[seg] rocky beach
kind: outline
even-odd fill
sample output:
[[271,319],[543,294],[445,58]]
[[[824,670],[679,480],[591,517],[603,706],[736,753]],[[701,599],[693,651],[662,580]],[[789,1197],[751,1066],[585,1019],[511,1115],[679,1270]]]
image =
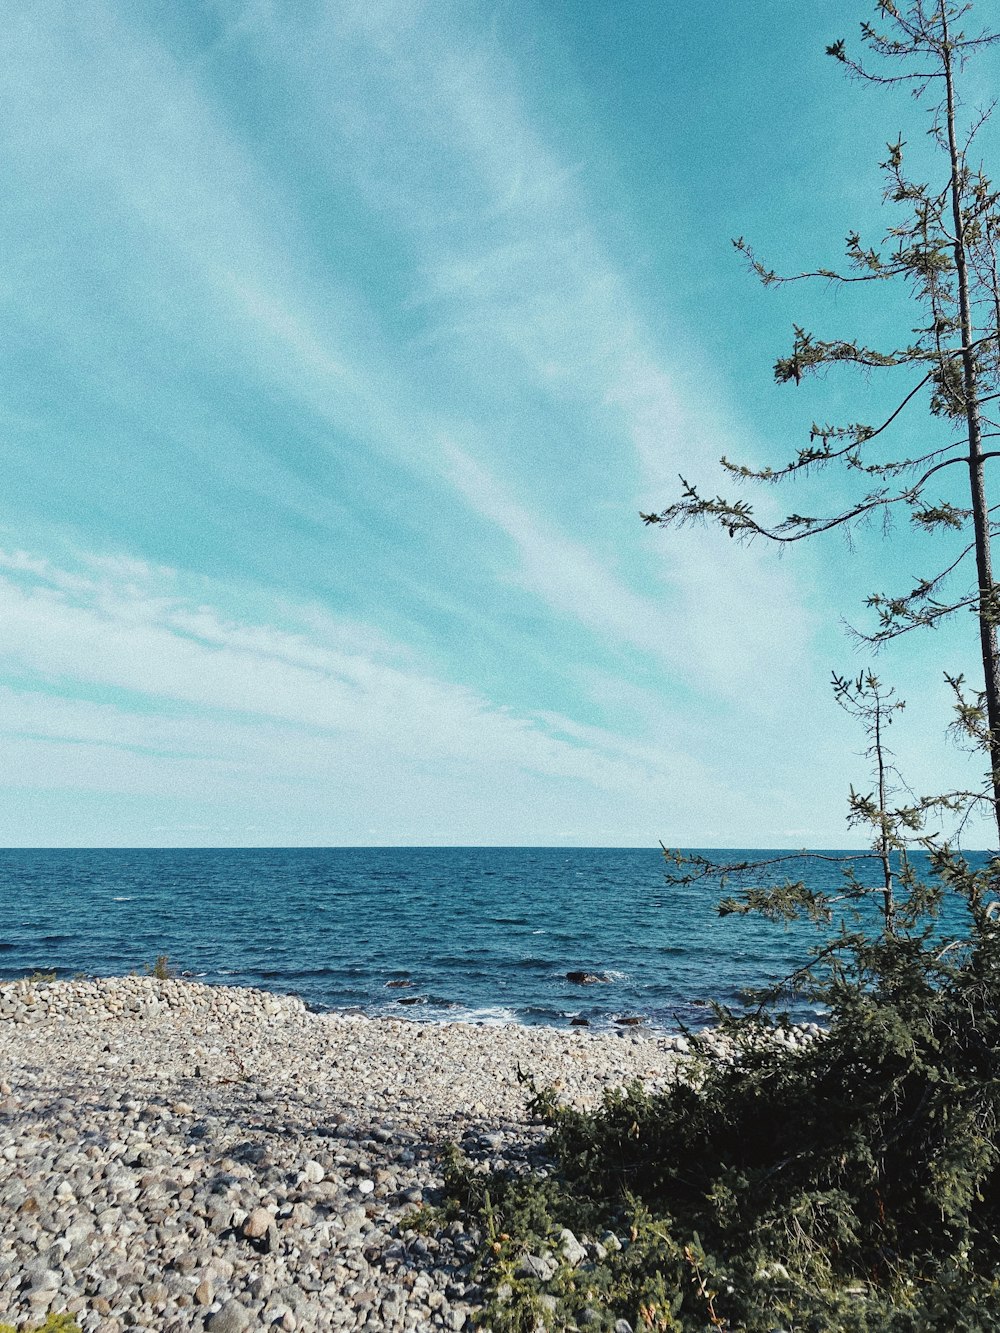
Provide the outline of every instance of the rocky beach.
[[517,1079],[519,1068],[577,1105],[594,1105],[605,1089],[637,1078],[654,1087],[674,1077],[685,1039],[629,1026],[617,1031],[428,1023],[309,1011],[298,997],[145,976],[65,981],[15,981],[0,985],[0,1322],[34,1325],[58,1310],[75,1314],[81,1330],[236,1333],[265,1328],[402,1330],[471,1328],[480,1295],[468,1268],[477,1238],[453,1222],[441,1232],[420,1227],[421,1210],[439,1196],[441,1147],[451,1140],[484,1164],[524,1161],[539,1149],[540,1129],[527,1115],[528,1087]]

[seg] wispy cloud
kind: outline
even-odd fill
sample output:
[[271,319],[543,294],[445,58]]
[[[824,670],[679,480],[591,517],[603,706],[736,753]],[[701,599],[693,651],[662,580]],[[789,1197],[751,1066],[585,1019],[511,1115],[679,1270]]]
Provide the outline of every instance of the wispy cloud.
[[22,683],[3,689],[0,733],[8,755],[35,748],[35,764],[6,770],[35,785],[126,789],[138,780],[147,788],[182,771],[193,792],[225,781],[231,784],[326,784],[331,792],[370,788],[376,774],[424,768],[429,791],[467,783],[469,804],[479,808],[500,790],[514,791],[522,777],[557,790],[565,784],[594,795],[648,803],[651,790],[666,799],[681,769],[679,756],[627,744],[613,734],[555,715],[520,714],[453,683],[392,665],[377,654],[340,650],[307,631],[234,621],[205,602],[180,595],[175,575],[129,562],[96,570],[65,570],[18,551],[0,556],[0,613],[5,631],[0,657],[6,675]]
[[[767,600],[769,633],[754,637],[755,617],[740,626],[743,661],[791,648],[809,632],[790,573],[752,557],[741,568],[742,589],[727,598],[731,553],[710,542],[646,543],[644,581],[657,580],[664,607],[629,585],[640,565],[609,573],[607,529],[596,543],[586,535],[606,498],[578,490],[573,521],[498,496],[526,489],[513,439],[547,430],[553,406],[536,415],[539,389],[558,409],[573,404],[576,439],[546,459],[531,450],[543,473],[566,472],[574,452],[587,452],[589,486],[625,486],[648,503],[679,468],[722,452],[736,427],[706,394],[704,366],[695,393],[690,372],[664,354],[672,313],[654,333],[600,236],[601,209],[588,197],[585,168],[558,158],[529,113],[518,72],[493,38],[478,31],[453,7],[392,3],[329,7],[306,16],[234,5],[230,35],[297,88],[298,116],[315,118],[312,143],[335,145],[330,171],[347,171],[386,227],[412,251],[419,276],[410,298],[424,309],[436,353],[402,363],[356,293],[327,267],[317,279],[301,217],[222,115],[204,78],[105,5],[69,47],[64,6],[42,5],[49,22],[12,22],[5,52],[20,77],[16,106],[25,148],[70,160],[81,190],[106,190],[110,207],[146,235],[147,262],[162,266],[164,252],[196,275],[197,299],[213,318],[205,335],[237,344],[256,370],[338,429],[348,429],[407,466],[454,483],[463,502],[519,542],[530,592],[601,638],[646,648],[678,669],[734,689],[733,656],[718,646],[747,600]],[[60,110],[37,91],[43,70],[59,70]],[[95,344],[84,326],[75,340],[74,355],[86,362]],[[454,417],[459,401],[479,417],[470,433]],[[508,406],[500,429],[486,423],[498,399]],[[615,510],[615,521],[635,523],[634,510]],[[441,448],[443,417],[454,448]],[[466,485],[474,468],[486,485]]]
[[[323,803],[332,789],[358,828],[364,800],[450,830],[453,838],[518,837],[517,830],[583,827],[656,831],[683,811],[695,839],[699,808],[751,809],[720,760],[683,724],[684,695],[729,708],[756,678],[807,671],[813,623],[792,570],[751,552],[734,579],[732,550],[706,536],[673,543],[639,529],[636,510],[656,504],[676,472],[714,457],[747,432],[674,310],[652,316],[587,156],[588,144],[559,150],[529,85],[480,12],[446,0],[374,0],[301,7],[221,0],[206,18],[212,40],[174,41],[168,12],[95,0],[84,23],[64,0],[35,0],[0,31],[6,133],[0,151],[16,186],[0,209],[11,239],[46,221],[46,255],[21,246],[0,298],[60,372],[61,417],[44,382],[28,412],[4,409],[18,439],[64,440],[60,467],[86,456],[92,428],[128,445],[122,492],[106,499],[113,527],[133,523],[146,495],[163,492],[160,456],[173,460],[178,518],[210,496],[213,520],[198,537],[208,566],[238,568],[226,591],[198,576],[198,544],[178,551],[169,517],[154,546],[192,571],[178,574],[157,561],[10,552],[0,567],[8,767],[40,790],[62,781],[74,790],[198,792],[197,801],[239,804],[241,789],[275,818],[293,790],[334,837]],[[508,628],[496,594],[509,594],[526,621],[548,618],[533,647],[563,691],[557,707],[532,695],[533,663],[497,659],[476,679],[468,627],[505,646]],[[262,514],[260,546],[282,539],[285,602],[254,587],[233,553]],[[666,701],[653,730],[617,728],[611,660],[621,666],[620,696],[657,691]],[[375,595],[415,627],[411,642],[376,626]],[[400,590],[373,589],[366,565],[390,562]],[[258,498],[250,519],[233,499],[248,491]],[[346,201],[362,221],[326,217]],[[322,534],[304,557],[306,522]],[[337,600],[320,601],[333,568]],[[369,545],[352,545],[360,515]]]
[[[449,5],[415,7],[388,1],[327,10],[293,32],[283,20],[263,22],[253,39],[273,43],[334,143],[346,126],[367,151],[351,160],[355,181],[382,218],[389,218],[417,260],[420,275],[412,300],[431,313],[437,348],[459,368],[475,430],[451,422],[441,433],[441,465],[466,502],[515,541],[522,555],[524,584],[562,616],[575,614],[593,632],[648,651],[682,673],[731,692],[756,671],[801,667],[813,629],[794,570],[757,551],[745,552],[735,571],[732,548],[709,537],[650,541],[629,560],[615,573],[609,567],[605,502],[610,488],[634,497],[633,508],[615,507],[615,522],[636,524],[639,506],[653,507],[677,487],[677,473],[693,468],[711,484],[718,456],[754,446],[747,423],[726,408],[704,353],[668,307],[654,329],[631,274],[617,262],[601,230],[613,229],[583,163],[561,161],[530,112],[522,77],[502,48]],[[537,394],[575,414],[572,425],[524,445],[546,427],[537,414]],[[557,478],[556,491],[575,496],[570,519],[539,506],[542,477]],[[334,90],[325,73],[346,49],[353,57]],[[499,428],[489,431],[485,415],[500,405]],[[585,463],[576,491],[568,481],[579,459]],[[645,594],[631,583],[641,567]],[[434,436],[433,420],[416,434]],[[681,340],[683,355],[667,352]]]
[[[483,466],[458,448],[450,447],[451,478],[468,503],[505,533],[520,554],[518,580],[560,616],[580,621],[596,634],[644,654],[668,672],[670,678],[702,693],[738,694],[747,712],[774,711],[774,699],[786,675],[802,670],[812,624],[780,571],[762,562],[743,570],[741,579],[723,576],[722,566],[732,556],[712,534],[687,534],[680,554],[661,556],[659,596],[635,591],[608,563],[521,504]],[[773,691],[747,690],[747,679],[764,664],[770,669]]]

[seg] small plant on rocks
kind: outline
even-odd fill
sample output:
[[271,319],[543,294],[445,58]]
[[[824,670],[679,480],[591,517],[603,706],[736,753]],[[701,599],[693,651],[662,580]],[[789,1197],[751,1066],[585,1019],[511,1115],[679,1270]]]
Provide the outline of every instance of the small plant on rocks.
[[[25,1325],[21,1328],[20,1333],[80,1333],[79,1326],[74,1316],[63,1313],[50,1313],[43,1324],[30,1326]],[[0,1333],[18,1333],[14,1325],[3,1323],[0,1327]]]
[[159,980],[170,980],[176,976],[176,971],[170,962],[169,956],[165,953],[157,956],[153,964],[146,964],[144,970],[147,975]]

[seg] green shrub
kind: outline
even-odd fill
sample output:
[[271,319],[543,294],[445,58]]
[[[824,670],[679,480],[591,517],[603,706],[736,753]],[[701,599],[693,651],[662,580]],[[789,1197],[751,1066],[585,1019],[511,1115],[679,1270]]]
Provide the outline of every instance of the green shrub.
[[[20,1333],[80,1333],[79,1326],[74,1316],[63,1313],[50,1313],[43,1324],[30,1327],[26,1325],[22,1326]],[[19,1333],[15,1326],[7,1324],[0,1324],[0,1333]]]
[[147,975],[160,980],[168,980],[174,978],[177,970],[171,965],[168,954],[160,954],[152,965],[146,964],[144,970]]
[[[589,1309],[588,1327],[609,1329],[623,1316],[638,1330],[857,1330],[903,1333],[989,1329],[1000,1326],[1000,929],[982,899],[993,878],[943,854],[936,861],[938,879],[965,898],[970,925],[967,939],[948,944],[927,929],[879,935],[842,934],[807,985],[830,1009],[826,1035],[791,1052],[768,1040],[770,1019],[720,1014],[738,1054],[724,1061],[697,1047],[688,1078],[653,1096],[637,1085],[610,1094],[594,1114],[554,1106],[550,1095],[537,1102],[548,1122],[553,1170],[528,1177],[477,1174],[459,1160],[448,1164],[449,1189],[483,1233],[478,1265],[492,1297],[487,1320],[495,1332],[570,1327]],[[582,1237],[614,1232],[624,1245],[575,1269],[563,1264],[548,1283],[516,1272],[525,1253],[557,1252],[563,1227]]]

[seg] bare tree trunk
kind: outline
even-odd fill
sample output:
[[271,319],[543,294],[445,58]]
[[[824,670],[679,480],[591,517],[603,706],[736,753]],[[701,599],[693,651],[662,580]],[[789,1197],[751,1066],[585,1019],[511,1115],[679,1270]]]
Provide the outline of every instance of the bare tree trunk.
[[978,378],[974,350],[965,231],[961,200],[963,162],[956,135],[953,65],[945,0],[938,0],[942,34],[942,60],[946,86],[948,147],[951,167],[951,195],[954,231],[954,255],[958,286],[962,358],[964,406],[968,432],[970,484],[979,593],[978,613],[989,737],[989,754],[995,822],[1000,840],[1000,667],[997,642],[997,600],[992,571],[989,514],[985,491]]
[[883,877],[883,914],[886,934],[894,935],[894,891],[889,823],[886,811],[887,797],[887,788],[885,768],[885,758],[882,742],[882,720],[881,701],[876,694],[874,742],[877,762],[880,825],[879,830],[879,853]]

